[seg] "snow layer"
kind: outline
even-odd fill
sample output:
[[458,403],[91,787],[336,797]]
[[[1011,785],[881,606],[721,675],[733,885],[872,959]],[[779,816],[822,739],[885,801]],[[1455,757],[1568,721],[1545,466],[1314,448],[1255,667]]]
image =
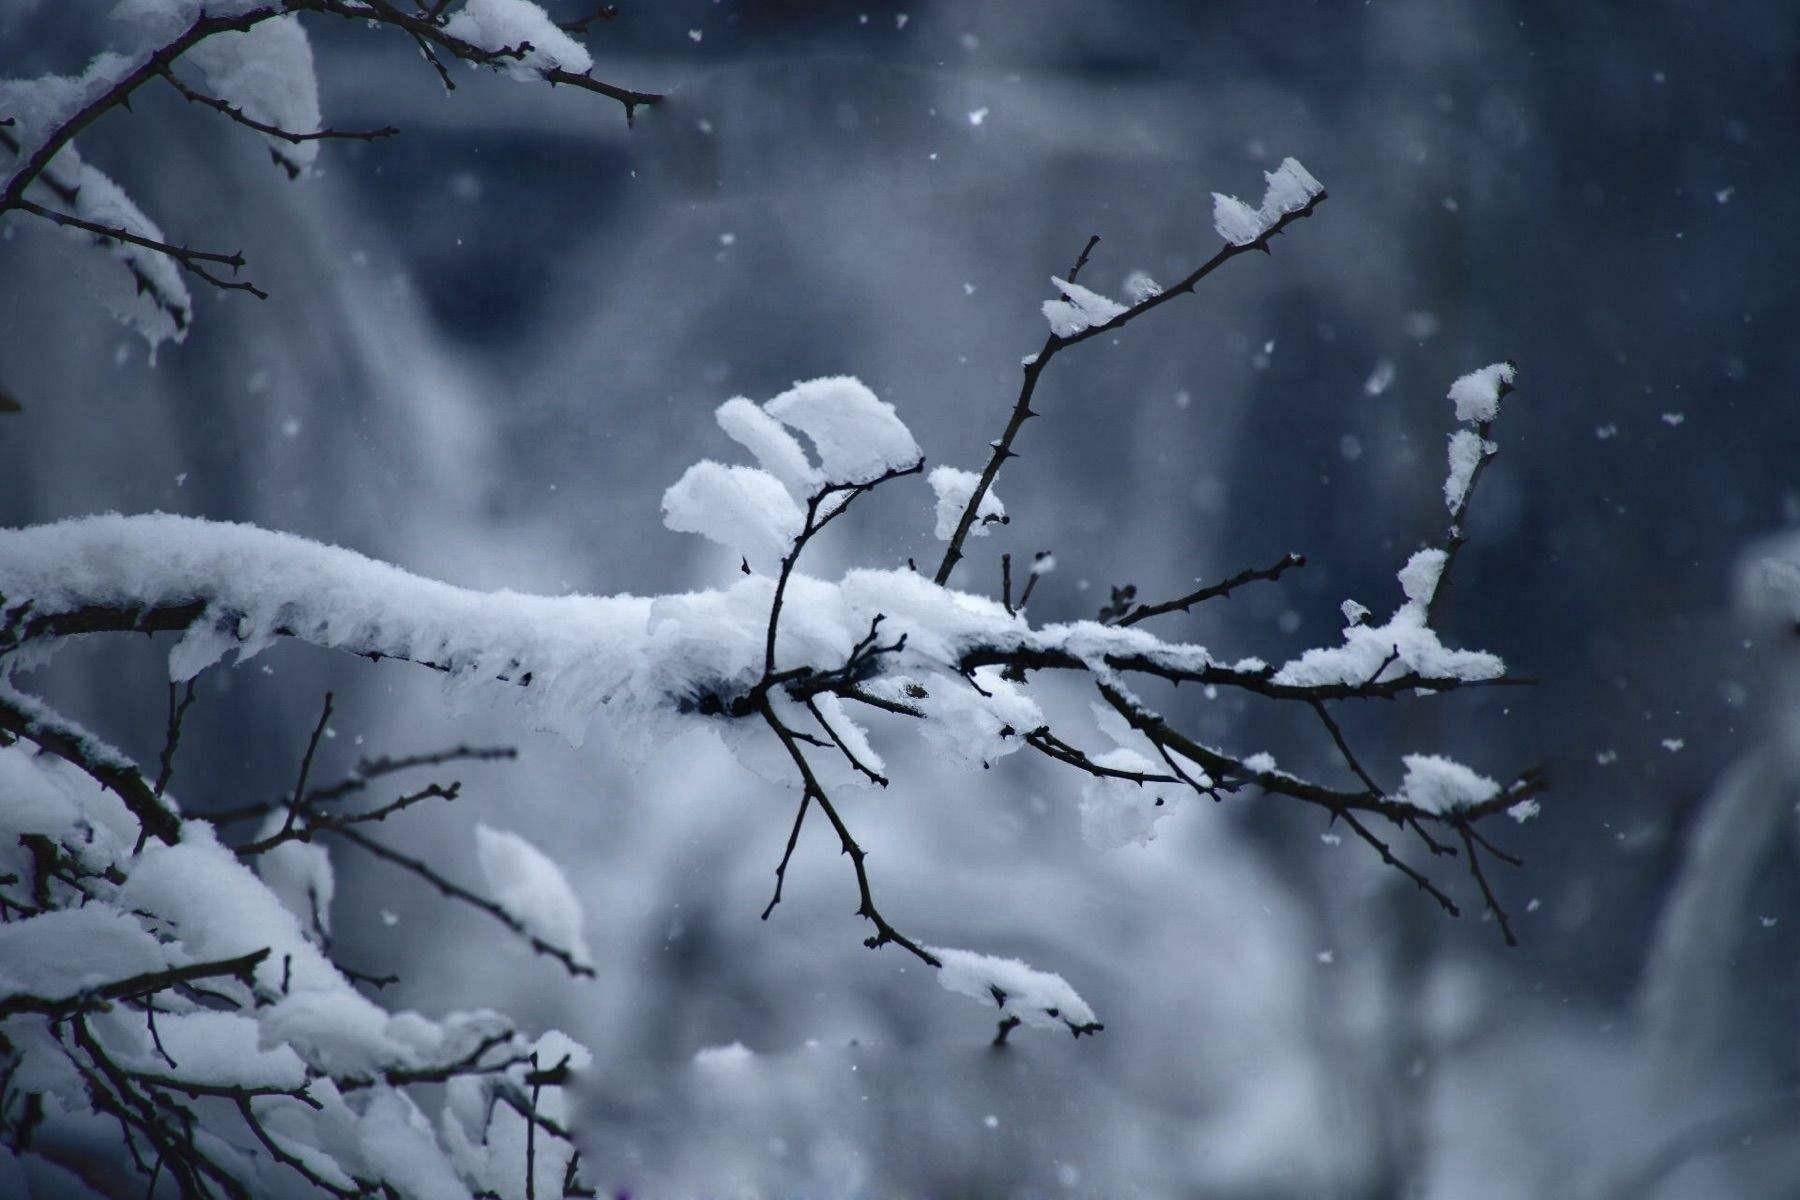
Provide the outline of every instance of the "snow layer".
[[1457,421],[1473,423],[1492,422],[1497,416],[1503,386],[1510,387],[1516,375],[1514,364],[1503,361],[1486,366],[1455,379],[1446,396],[1454,403]]
[[1450,434],[1447,447],[1448,471],[1444,487],[1444,496],[1447,509],[1454,515],[1464,506],[1475,472],[1482,459],[1495,452],[1495,447],[1471,430],[1463,429]]
[[1406,600],[1386,623],[1376,627],[1362,622],[1344,628],[1342,645],[1310,649],[1275,672],[1273,682],[1300,686],[1331,685],[1355,686],[1394,679],[1411,674],[1426,678],[1477,681],[1498,678],[1506,672],[1502,659],[1484,651],[1455,650],[1444,646],[1425,618],[1444,566],[1445,556],[1442,550],[1430,549],[1416,552],[1398,574]]
[[[209,93],[240,109],[247,118],[293,133],[307,134],[323,127],[312,50],[305,31],[295,16],[289,15],[260,23],[247,31],[215,34],[190,50],[183,59],[200,70]],[[321,144],[316,140],[294,143],[268,135],[262,135],[277,158],[296,172],[313,164]]]
[[[722,589],[657,597],[532,596],[507,591],[477,592],[422,578],[350,551],[248,526],[157,514],[131,517],[107,515],[0,533],[0,593],[9,608],[29,599],[40,619],[98,604],[129,611],[199,605],[205,613],[171,650],[171,678],[186,679],[232,652],[253,652],[277,636],[292,636],[328,648],[430,663],[443,670],[456,694],[479,688],[490,701],[516,704],[530,722],[578,741],[598,721],[626,756],[649,754],[671,731],[679,709],[699,693],[744,689],[760,675],[773,582],[766,576],[739,577]],[[797,574],[790,582],[779,647],[782,663],[841,663],[880,613],[884,641],[906,634],[905,651],[881,658],[884,671],[925,676],[955,670],[965,652],[980,645],[1065,653],[1104,671],[1108,655],[1136,655],[1180,671],[1219,666],[1202,646],[1163,642],[1145,630],[1079,622],[1033,629],[993,600],[936,586],[913,571],[853,570],[835,583]],[[996,721],[1019,732],[1035,727],[1029,703],[1006,701],[1006,710],[978,723],[978,755],[1017,745],[985,732]],[[791,503],[773,476],[761,475],[766,491]],[[1011,693],[998,679],[982,686],[1000,698]],[[0,672],[12,668],[16,655],[0,661]],[[1237,669],[1260,669],[1247,659]]]
[[796,499],[802,499],[813,492],[822,482],[801,445],[779,421],[746,397],[736,397],[725,402],[715,411],[715,419],[722,430],[752,454],[761,468],[781,481]]
[[1043,302],[1042,309],[1053,333],[1059,337],[1071,337],[1091,327],[1104,325],[1127,311],[1124,305],[1075,283],[1053,278],[1052,283],[1061,294],[1060,298]]
[[1453,760],[1438,755],[1405,755],[1402,759],[1405,769],[1401,787],[1395,798],[1424,812],[1439,815],[1476,806],[1494,798],[1501,791],[1498,783]]
[[1256,243],[1278,224],[1283,217],[1303,210],[1324,194],[1324,188],[1295,158],[1284,159],[1274,171],[1265,173],[1265,194],[1257,209],[1232,196],[1214,192],[1214,229],[1223,239],[1234,245],[1242,246]]
[[469,0],[465,6],[451,16],[444,28],[445,34],[471,43],[489,52],[509,54],[506,72],[518,79],[535,79],[543,72],[559,68],[581,75],[594,66],[590,53],[557,26],[540,6],[527,0]]
[[0,996],[24,993],[48,1000],[64,999],[108,981],[164,970],[186,960],[182,953],[159,942],[141,924],[124,913],[97,905],[78,909],[54,911],[0,925]]
[[1064,1023],[1077,1027],[1095,1023],[1095,1013],[1061,976],[1037,970],[1018,960],[950,948],[927,947],[942,963],[937,980],[948,990],[996,1006],[1002,1017],[1016,1017],[1025,1025],[1050,1028]]
[[804,525],[804,514],[780,479],[764,470],[704,460],[691,466],[664,494],[662,504],[665,526],[674,531],[696,533],[753,561],[757,567],[768,570],[784,556]]
[[[927,480],[936,498],[934,510],[934,537],[947,542],[952,537],[971,496],[981,479],[977,473],[948,466],[938,466],[929,473]],[[1005,517],[1005,506],[991,488],[984,495],[975,521],[970,527],[970,536],[980,537],[989,534],[989,524]]]
[[857,378],[840,375],[799,382],[764,405],[766,413],[807,435],[817,452],[819,475],[831,483],[854,483],[872,481],[888,471],[912,466],[923,458],[918,445],[892,405],[882,401]]
[[479,865],[489,891],[501,908],[521,922],[529,932],[550,944],[566,948],[578,963],[591,964],[591,955],[585,939],[583,911],[574,890],[556,863],[521,836],[478,823],[475,830]]

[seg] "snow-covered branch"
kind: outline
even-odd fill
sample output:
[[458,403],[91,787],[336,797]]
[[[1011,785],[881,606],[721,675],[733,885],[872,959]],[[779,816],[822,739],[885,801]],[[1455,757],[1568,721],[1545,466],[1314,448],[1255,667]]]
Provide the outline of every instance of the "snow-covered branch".
[[[113,180],[81,159],[74,140],[104,116],[127,107],[144,86],[160,79],[185,98],[261,135],[279,167],[296,179],[313,163],[321,140],[378,140],[399,132],[391,126],[359,131],[332,129],[321,121],[312,47],[298,15],[320,13],[402,33],[414,41],[450,90],[455,88],[443,59],[604,96],[622,105],[629,123],[637,109],[662,98],[598,79],[590,53],[575,39],[594,18],[561,29],[532,0],[468,0],[453,9],[445,2],[411,11],[377,0],[124,0],[112,14],[130,30],[128,50],[98,54],[80,74],[0,81],[0,216],[18,211],[87,237],[125,266],[130,290],[106,294],[104,301],[155,348],[163,339],[182,341],[192,320],[192,304],[181,271],[217,288],[266,297],[264,290],[236,275],[246,265],[240,252],[204,249],[164,235]],[[198,72],[199,84],[177,71],[177,62]]]
[[[0,783],[29,802],[0,806],[0,889],[0,955],[0,1066],[34,1080],[35,1110],[0,1076],[0,1136],[17,1151],[46,1120],[109,1118],[139,1176],[169,1172],[186,1195],[250,1196],[298,1186],[342,1197],[384,1194],[512,1197],[579,1193],[561,1090],[588,1053],[554,1031],[530,1040],[495,1014],[387,1014],[354,985],[383,983],[331,959],[332,845],[356,847],[489,917],[576,976],[595,974],[574,891],[550,858],[516,835],[478,825],[474,834],[485,894],[376,837],[373,826],[462,792],[454,780],[372,797],[372,786],[404,771],[505,754],[467,749],[369,762],[335,785],[312,784],[313,760],[333,711],[328,695],[285,798],[186,821],[168,790],[185,704],[174,687],[158,783],[126,757],[15,689],[20,677],[81,635],[168,633],[168,678],[181,686],[232,654],[240,664],[283,637],[373,660],[396,658],[438,671],[458,698],[480,698],[578,742],[594,733],[627,760],[645,761],[687,731],[714,734],[747,766],[790,783],[799,795],[764,918],[775,913],[809,815],[821,813],[853,873],[868,947],[896,946],[933,971],[944,988],[994,1006],[997,1044],[1026,1025],[1097,1034],[1100,1018],[1061,975],[906,932],[883,908],[842,793],[891,783],[877,738],[851,715],[865,708],[900,717],[943,758],[979,770],[1023,748],[1080,774],[1081,826],[1099,846],[1146,842],[1175,803],[1257,794],[1321,811],[1454,916],[1457,900],[1392,841],[1413,834],[1431,860],[1457,858],[1509,944],[1515,938],[1487,867],[1518,864],[1482,828],[1493,817],[1531,818],[1546,780],[1529,770],[1503,783],[1438,753],[1405,754],[1388,770],[1353,746],[1331,705],[1522,683],[1494,653],[1446,645],[1432,623],[1514,367],[1500,362],[1455,381],[1445,497],[1451,520],[1442,543],[1414,551],[1397,571],[1399,597],[1385,622],[1346,599],[1342,638],[1272,663],[1161,635],[1150,624],[1255,583],[1274,585],[1306,561],[1294,552],[1161,603],[1142,604],[1121,588],[1100,619],[1036,625],[1004,559],[999,599],[947,586],[967,539],[1008,516],[991,489],[1053,355],[1146,313],[1310,213],[1325,191],[1297,162],[1285,161],[1257,208],[1220,196],[1214,212],[1225,247],[1170,289],[1143,285],[1127,307],[1075,282],[1099,241],[1091,239],[1045,311],[1051,326],[982,475],[942,467],[928,476],[937,535],[950,543],[934,578],[909,567],[861,567],[827,580],[800,570],[811,541],[866,497],[916,488],[926,457],[899,414],[853,377],[810,379],[763,403],[736,396],[717,408],[717,423],[757,464],[695,463],[661,496],[665,525],[715,541],[740,565],[727,583],[688,593],[545,596],[460,589],[341,548],[255,527],[167,515],[101,515],[0,533]],[[403,12],[379,0],[287,0],[280,12],[353,10],[469,61],[551,80],[589,66],[525,0],[480,0]],[[1315,777],[1187,733],[1138,689],[1187,682],[1265,697],[1323,729],[1344,778]],[[1111,748],[1083,749],[1088,734],[1053,728],[1032,684],[1038,671],[1085,673],[1096,688],[1093,729]],[[435,1130],[409,1088],[442,1085],[446,1103]],[[257,111],[209,75],[226,104]],[[197,19],[264,12],[244,5]]]

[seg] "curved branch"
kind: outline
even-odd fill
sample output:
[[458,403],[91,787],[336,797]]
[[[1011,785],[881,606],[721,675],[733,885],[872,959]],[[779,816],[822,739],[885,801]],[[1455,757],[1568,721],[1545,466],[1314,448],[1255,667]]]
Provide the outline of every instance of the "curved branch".
[[176,814],[163,804],[154,788],[131,761],[40,704],[6,686],[0,685],[0,730],[32,742],[45,751],[76,766],[103,787],[117,795],[140,824],[143,833],[172,845],[180,837],[180,821]]

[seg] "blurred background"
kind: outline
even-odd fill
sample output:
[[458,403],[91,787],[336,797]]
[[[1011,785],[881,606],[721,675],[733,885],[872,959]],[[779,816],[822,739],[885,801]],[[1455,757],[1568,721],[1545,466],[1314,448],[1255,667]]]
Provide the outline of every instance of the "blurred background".
[[[1344,713],[1377,778],[1395,785],[1402,751],[1446,752],[1497,778],[1542,763],[1555,780],[1539,820],[1500,833],[1526,864],[1495,879],[1525,944],[1509,951],[1455,870],[1456,922],[1315,814],[1248,797],[1172,813],[1152,846],[1096,852],[1079,835],[1079,776],[1017,755],[976,776],[936,759],[903,729],[875,728],[894,786],[848,801],[886,914],[921,940],[1017,956],[1068,978],[1108,1025],[1095,1040],[1022,1032],[995,1052],[989,1018],[892,954],[863,951],[852,878],[821,825],[807,831],[775,917],[758,921],[792,816],[791,798],[697,737],[637,770],[446,698],[427,673],[286,646],[203,677],[173,787],[198,812],[286,787],[326,688],[340,699],[321,771],[465,740],[519,745],[520,763],[462,771],[464,800],[391,832],[452,875],[474,881],[473,822],[516,830],[560,860],[581,894],[601,977],[579,982],[376,862],[338,857],[340,956],[403,977],[382,1001],[435,1013],[490,1005],[589,1043],[598,1062],[579,1095],[588,1176],[629,1196],[1800,1196],[1795,753],[1781,732],[1791,642],[1733,615],[1732,571],[1756,540],[1800,524],[1795,164],[1800,158],[1800,14],[1789,4],[1300,3],[660,2],[625,5],[590,38],[601,77],[670,95],[629,129],[611,102],[460,70],[448,96],[408,43],[343,23],[310,23],[328,123],[403,128],[390,142],[327,146],[312,177],[289,183],[252,136],[158,93],[97,125],[80,143],[174,238],[243,249],[269,300],[197,290],[194,333],[156,358],[81,294],[62,239],[16,218],[0,229],[0,383],[24,408],[0,421],[0,524],[153,509],[256,523],[340,544],[467,587],[650,593],[727,583],[736,560],[660,526],[659,494],[697,457],[736,458],[711,409],[822,374],[855,373],[900,410],[932,461],[978,470],[1044,330],[1038,307],[1091,233],[1103,236],[1082,282],[1115,295],[1131,270],[1175,280],[1212,253],[1211,191],[1259,198],[1264,170],[1293,154],[1331,191],[1314,217],[1121,335],[1058,359],[999,489],[1013,522],[972,548],[958,585],[996,593],[999,553],[1055,552],[1033,619],[1089,618],[1126,581],[1153,600],[1297,549],[1309,566],[1165,626],[1222,654],[1282,659],[1337,638],[1343,598],[1389,612],[1406,555],[1440,531],[1449,380],[1504,356],[1520,365],[1439,623],[1449,643],[1493,650],[1540,685]],[[163,648],[118,640],[68,651],[26,682],[144,758],[162,747]],[[0,0],[0,76],[76,70],[113,35],[102,3]],[[1317,728],[1271,706],[1186,693],[1155,698],[1203,738],[1327,774],[1336,768]],[[934,558],[928,488],[891,486],[808,557],[814,574]],[[1093,749],[1083,688],[1044,679],[1050,701]]]

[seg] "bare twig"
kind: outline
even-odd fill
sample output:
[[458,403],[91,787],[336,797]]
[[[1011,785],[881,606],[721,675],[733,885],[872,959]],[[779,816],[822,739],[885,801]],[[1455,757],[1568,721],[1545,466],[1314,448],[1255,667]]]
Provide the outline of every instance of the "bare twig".
[[495,902],[452,882],[422,861],[395,850],[351,825],[334,826],[335,833],[366,851],[419,877],[445,896],[482,911],[505,926],[537,952],[556,959],[571,975],[592,978],[597,974],[593,967],[577,959],[569,949],[552,944],[529,931],[522,922]]
[[1246,569],[1220,582],[1203,587],[1184,596],[1154,605],[1139,604],[1112,623],[1121,627],[1129,626],[1152,617],[1175,611],[1187,611],[1195,605],[1217,597],[1228,597],[1234,589],[1253,581],[1276,581],[1286,570],[1305,566],[1305,556],[1295,553],[1290,553],[1268,567]]
[[851,858],[861,900],[856,914],[871,922],[877,931],[863,943],[871,949],[890,943],[896,944],[930,966],[941,967],[941,961],[922,946],[893,927],[882,915],[874,902],[865,865],[866,852],[857,842],[818,781],[796,739],[780,720],[765,694],[761,706],[762,715],[789,754],[802,778],[805,791],[816,802],[838,835],[842,852]]
[[[933,579],[940,585],[946,584],[963,554],[963,546],[976,519],[982,503],[1006,460],[1017,456],[1011,448],[1025,421],[1038,414],[1030,406],[1042,374],[1058,353],[1087,340],[1118,329],[1177,296],[1193,292],[1198,284],[1231,259],[1254,250],[1268,251],[1270,240],[1296,221],[1310,215],[1318,203],[1327,198],[1323,190],[1302,209],[1282,214],[1256,241],[1241,245],[1227,243],[1212,257],[1179,282],[1132,305],[1104,323],[1088,326],[1066,337],[1051,331],[1040,350],[1024,362],[1021,388],[1003,432],[992,445],[992,455],[972,491]],[[1091,236],[1069,275],[1072,284],[1099,238]]]
[[183,687],[171,682],[168,686],[168,718],[164,748],[161,756],[158,777],[153,789],[154,795],[160,798],[164,795],[172,774],[174,756],[179,744],[184,716],[194,699],[196,679],[190,678]]

